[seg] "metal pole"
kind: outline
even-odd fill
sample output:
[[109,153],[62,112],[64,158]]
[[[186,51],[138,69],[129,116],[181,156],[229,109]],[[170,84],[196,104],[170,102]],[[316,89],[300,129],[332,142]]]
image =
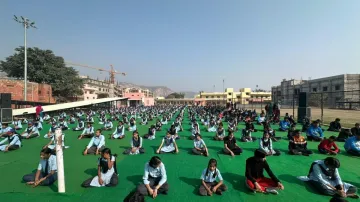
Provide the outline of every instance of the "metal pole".
[[27,101],[27,18],[25,18],[24,27],[24,101]]
[[323,93],[321,93],[321,121],[323,124]]
[[55,132],[56,142],[56,153],[57,169],[58,187],[58,192],[61,193],[65,193],[65,183],[64,170],[63,151],[63,146],[62,148],[63,142],[62,135],[62,131],[59,127]]

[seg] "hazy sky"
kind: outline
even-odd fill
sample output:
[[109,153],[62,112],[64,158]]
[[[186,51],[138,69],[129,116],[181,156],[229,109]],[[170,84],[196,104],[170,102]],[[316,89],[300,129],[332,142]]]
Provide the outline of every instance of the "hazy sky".
[[[215,84],[217,91],[221,91],[223,78],[225,78],[225,87],[249,87],[253,88],[257,85],[264,89],[269,89],[274,85],[278,85],[283,78],[314,78],[347,73],[360,73],[360,0],[250,0],[246,1],[238,0],[113,0],[96,1],[92,0],[0,0],[0,60],[13,53],[14,48],[23,45],[23,28],[12,20],[13,15],[23,15],[36,22],[39,30],[28,30],[28,45],[53,50],[56,55],[63,56],[67,61],[108,68],[108,64],[113,64],[116,70],[128,73],[126,77],[117,76],[118,80],[145,85],[165,85],[174,90],[212,91]],[[81,74],[102,78],[109,75],[84,68],[78,68]]]

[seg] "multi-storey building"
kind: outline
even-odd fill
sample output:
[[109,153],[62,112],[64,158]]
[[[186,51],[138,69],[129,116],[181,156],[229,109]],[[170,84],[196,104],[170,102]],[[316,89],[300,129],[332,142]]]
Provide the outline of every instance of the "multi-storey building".
[[316,79],[310,80],[297,80],[293,79],[289,80],[284,79],[279,86],[272,86],[272,97],[274,102],[278,102],[284,105],[292,105],[294,100],[297,104],[297,97],[300,92],[306,92],[310,94],[310,102],[316,99],[320,99],[320,96],[314,96],[322,94],[324,100],[324,104],[335,107],[337,104],[347,102],[360,102],[360,74],[344,74],[340,75]]

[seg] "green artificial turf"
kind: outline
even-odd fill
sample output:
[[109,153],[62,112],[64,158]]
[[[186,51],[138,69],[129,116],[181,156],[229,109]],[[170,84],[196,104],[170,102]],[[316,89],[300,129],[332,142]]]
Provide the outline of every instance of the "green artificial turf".
[[[311,164],[315,160],[324,158],[327,156],[317,153],[317,142],[309,142],[308,147],[315,152],[311,157],[299,156],[292,156],[287,154],[288,141],[284,139],[278,142],[273,143],[275,149],[281,149],[282,155],[277,157],[273,156],[267,158],[272,170],[284,184],[285,188],[278,196],[273,195],[255,194],[245,188],[245,160],[253,155],[254,149],[258,148],[258,142],[244,143],[239,141],[240,130],[234,134],[244,151],[242,155],[233,157],[222,154],[223,142],[211,140],[215,133],[205,132],[204,127],[201,126],[203,138],[208,147],[210,155],[209,157],[196,156],[189,153],[193,146],[193,141],[187,138],[191,135],[187,114],[185,112],[184,131],[179,133],[181,137],[177,142],[180,150],[179,154],[164,154],[160,156],[166,168],[170,189],[168,195],[159,195],[155,200],[161,202],[184,202],[208,202],[222,200],[232,202],[251,201],[302,202],[307,200],[316,201],[329,201],[330,197],[320,195],[295,177],[302,175],[307,175]],[[82,151],[91,139],[78,140],[76,136],[82,132],[66,131],[66,145],[71,147],[64,151],[64,156],[66,188],[66,194],[57,194],[57,183],[50,187],[42,187],[32,188],[22,183],[22,176],[35,170],[39,162],[39,151],[49,140],[43,138],[44,133],[48,131],[49,125],[44,124],[44,129],[41,133],[41,137],[29,140],[23,140],[23,147],[19,150],[7,153],[0,153],[0,195],[1,201],[111,201],[120,201],[141,182],[145,163],[153,156],[161,140],[170,124],[164,126],[162,131],[156,133],[156,140],[144,140],[143,145],[146,151],[143,155],[125,156],[121,153],[130,146],[131,132],[126,131],[126,138],[122,140],[108,140],[109,132],[104,132],[106,138],[106,146],[119,155],[117,159],[117,167],[119,174],[119,183],[117,187],[111,188],[106,187],[85,189],[80,186],[83,181],[91,176],[95,176],[97,172],[97,156],[91,155],[83,156]],[[199,179],[202,171],[207,165],[209,158],[215,158],[218,162],[218,167],[224,179],[224,183],[228,186],[228,190],[221,196],[202,197],[198,195],[198,188],[201,183]],[[360,186],[359,168],[358,164],[359,158],[350,156],[342,151],[337,157],[341,162],[340,174],[343,180],[356,186]],[[150,123],[146,126],[137,126],[140,134],[144,136]],[[286,137],[287,133],[277,131],[277,136]],[[253,134],[257,138],[262,135],[262,130]],[[326,136],[337,135],[337,133],[325,132]],[[339,147],[343,150],[343,143],[338,143]],[[150,197],[146,197],[146,201],[154,201]],[[239,128],[244,128],[244,124],[240,123]],[[72,128],[76,125],[68,125]],[[95,125],[96,129],[101,125]],[[257,129],[263,129],[257,125]],[[279,126],[273,126],[275,130]]]

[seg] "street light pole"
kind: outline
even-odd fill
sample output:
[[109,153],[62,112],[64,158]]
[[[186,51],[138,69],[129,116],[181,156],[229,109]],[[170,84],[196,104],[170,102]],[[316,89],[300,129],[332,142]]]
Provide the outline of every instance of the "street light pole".
[[23,25],[24,27],[24,101],[27,101],[27,29],[31,27],[37,29],[36,25],[35,27],[35,22],[31,22],[29,19],[25,18],[22,16],[20,16],[21,19],[14,15],[14,20],[19,23]]

